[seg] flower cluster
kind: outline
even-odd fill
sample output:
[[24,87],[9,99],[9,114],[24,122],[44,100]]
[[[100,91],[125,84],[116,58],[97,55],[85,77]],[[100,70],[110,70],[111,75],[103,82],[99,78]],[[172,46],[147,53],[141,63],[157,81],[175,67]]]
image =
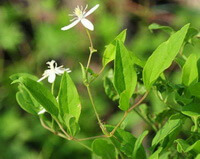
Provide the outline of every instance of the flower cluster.
[[[71,13],[69,16],[73,16],[75,17],[71,20],[72,22],[72,23],[66,26],[61,28],[61,30],[67,30],[73,27],[79,23],[80,21],[83,25],[83,26],[92,31],[94,30],[94,25],[87,19],[85,18],[87,17],[95,11],[99,6],[99,4],[97,4],[87,12],[86,11],[86,10],[88,6],[87,4],[85,8],[77,6],[74,11],[72,15]],[[56,75],[61,75],[65,72],[69,73],[72,71],[68,68],[63,68],[63,66],[59,66],[58,68],[56,61],[55,63],[55,60],[52,60],[47,62],[47,65],[49,65],[47,70],[45,70],[42,76],[37,82],[39,82],[47,78],[49,83],[54,83],[55,79],[56,79]],[[38,115],[42,114],[46,112],[47,111],[43,108],[38,114]]]

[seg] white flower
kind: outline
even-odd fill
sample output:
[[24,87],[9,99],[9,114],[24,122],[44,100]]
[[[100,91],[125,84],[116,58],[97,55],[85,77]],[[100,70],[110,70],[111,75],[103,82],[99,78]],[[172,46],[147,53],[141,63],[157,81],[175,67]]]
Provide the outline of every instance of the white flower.
[[43,108],[39,113],[38,111],[38,115],[44,114],[46,111],[47,110]]
[[64,73],[66,71],[68,73],[72,71],[68,68],[66,69],[62,67],[64,66],[61,66],[57,67],[57,63],[53,60],[46,63],[50,66],[47,67],[50,69],[45,70],[42,76],[42,78],[41,78],[36,82],[39,82],[43,80],[48,77],[48,81],[49,83],[53,83],[55,81],[56,75],[60,75]]
[[72,21],[73,21],[70,25],[64,26],[66,27],[61,28],[61,30],[67,30],[73,27],[79,23],[80,21],[83,25],[83,26],[92,31],[94,30],[94,27],[92,23],[87,19],[85,18],[88,16],[96,10],[99,6],[99,4],[95,5],[92,9],[90,9],[87,13],[86,10],[88,6],[87,4],[84,10],[82,6],[81,7],[77,6],[74,11],[72,15],[71,13],[69,16],[73,16],[76,17],[71,20]]

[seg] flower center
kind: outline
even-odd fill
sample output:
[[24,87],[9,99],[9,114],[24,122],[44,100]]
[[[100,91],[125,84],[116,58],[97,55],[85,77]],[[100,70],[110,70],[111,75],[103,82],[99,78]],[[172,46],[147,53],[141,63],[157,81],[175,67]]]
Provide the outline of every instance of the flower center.
[[75,8],[74,13],[77,17],[82,18],[83,14],[83,8],[82,10],[79,6]]

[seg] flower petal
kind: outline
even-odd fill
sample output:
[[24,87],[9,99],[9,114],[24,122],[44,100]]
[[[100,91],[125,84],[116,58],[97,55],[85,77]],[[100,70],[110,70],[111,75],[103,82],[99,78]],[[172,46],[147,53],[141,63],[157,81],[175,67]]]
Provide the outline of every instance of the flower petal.
[[46,109],[43,108],[39,113],[38,111],[38,115],[43,114],[46,112]]
[[56,75],[53,71],[49,76],[48,78],[48,82],[51,83],[53,83],[55,81]]
[[36,81],[39,82],[43,80],[49,76],[46,75],[42,77],[38,80]]
[[87,12],[84,16],[85,17],[86,17],[93,13],[99,6],[99,4],[96,5]]
[[84,18],[84,19],[81,20],[81,23],[88,29],[92,31],[94,30],[94,27],[92,23],[88,20]]
[[80,21],[80,19],[78,19],[76,20],[70,24],[66,26],[61,28],[61,30],[64,30],[62,31],[67,30],[73,27],[79,23]]

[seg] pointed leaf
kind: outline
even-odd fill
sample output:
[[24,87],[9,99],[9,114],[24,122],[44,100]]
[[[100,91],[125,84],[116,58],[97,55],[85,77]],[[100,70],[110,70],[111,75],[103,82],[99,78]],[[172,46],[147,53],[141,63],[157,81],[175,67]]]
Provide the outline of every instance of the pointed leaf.
[[101,139],[97,139],[93,141],[92,145],[92,149],[95,154],[100,157],[102,158],[100,159],[116,159],[116,154],[115,147],[111,144],[110,144],[105,140]]
[[60,88],[58,96],[59,108],[61,117],[64,117],[65,114],[69,114],[75,117],[76,118],[76,122],[78,122],[80,116],[81,110],[81,106],[79,96],[76,88],[73,82],[68,73],[65,72],[62,76],[61,82],[60,84]]
[[168,40],[160,45],[153,53],[149,58],[146,63],[144,67],[143,74],[143,80],[145,85],[147,89],[150,89],[153,84],[163,71],[169,67],[178,53],[183,43],[187,32],[189,27],[189,23],[182,28],[171,36]]
[[155,23],[151,23],[153,24],[149,25],[149,29],[152,33],[154,29],[155,30],[161,30],[165,31],[165,32],[170,34],[174,33],[174,31],[171,27],[167,26],[163,26]]
[[184,140],[180,139],[178,139],[175,141],[177,144],[177,149],[179,153],[183,153],[182,152],[186,153],[192,150],[196,152],[198,155],[200,152],[200,140],[196,141],[194,144],[190,145]]
[[200,101],[199,100],[195,100],[195,101],[183,107],[181,112],[186,115],[192,117],[200,117],[200,110],[199,103]]
[[29,113],[33,114],[34,115],[38,115],[38,112],[42,109],[40,105],[31,95],[25,87],[21,86],[19,86],[19,92],[17,92],[16,97],[18,103],[21,107],[23,109]]
[[23,77],[26,77],[36,81],[39,79],[35,76],[27,73],[17,73],[15,74],[14,74],[9,77],[13,82],[11,84],[15,83],[15,80],[16,82],[19,78]]
[[126,30],[124,30],[108,45],[107,45],[105,50],[104,53],[102,61],[103,67],[104,67],[110,62],[113,60],[114,60],[115,56],[116,48],[116,40],[121,40],[123,42],[125,41],[126,35]]
[[[112,142],[115,146],[116,148],[117,146],[117,149],[121,150],[124,154],[131,158],[133,154],[135,144],[137,139],[130,133],[126,131],[119,128],[118,128],[114,135],[116,137],[112,137],[110,138]],[[142,145],[136,145],[139,146],[139,150],[138,148],[136,155],[136,158],[141,158],[145,159],[146,158],[146,154]],[[112,131],[114,127],[112,126],[106,126],[107,130],[110,132]]]
[[148,133],[148,131],[144,131],[137,139],[134,146],[133,157],[133,158],[137,158],[137,154],[139,149],[142,145],[142,142]]
[[148,159],[159,159],[159,155],[161,152],[163,148],[161,147],[159,147],[151,156],[150,155]]
[[180,118],[177,116],[176,118],[176,115],[173,115],[166,123],[157,133],[155,137],[154,137],[152,142],[152,146],[156,145],[160,142],[166,137],[169,135],[181,126],[181,122],[182,123]]
[[47,111],[48,112],[53,115],[56,116],[58,115],[58,104],[55,98],[47,88],[41,84],[31,79],[23,77],[24,78],[20,78],[20,81],[26,88],[38,103],[40,103]]
[[195,54],[191,54],[188,58],[186,62],[183,67],[182,78],[182,82],[184,85],[189,86],[191,84],[193,84],[198,81],[198,75],[197,60],[198,60]]
[[120,97],[119,108],[122,110],[127,110],[129,107],[129,101],[135,89],[137,81],[137,77],[136,73],[134,69],[134,64],[129,51],[125,48],[124,44],[120,41],[117,41],[116,54],[114,66],[114,84],[116,89],[120,95]]
[[113,83],[114,77],[113,70],[111,69],[104,78],[104,89],[107,96],[114,101],[118,100],[119,98],[119,96],[115,88]]
[[190,85],[189,90],[191,94],[192,95],[198,98],[200,98],[200,82],[196,83],[192,85]]
[[65,124],[67,127],[68,132],[71,136],[75,136],[80,130],[79,124],[76,122],[76,118],[70,115],[65,115],[64,118]]

